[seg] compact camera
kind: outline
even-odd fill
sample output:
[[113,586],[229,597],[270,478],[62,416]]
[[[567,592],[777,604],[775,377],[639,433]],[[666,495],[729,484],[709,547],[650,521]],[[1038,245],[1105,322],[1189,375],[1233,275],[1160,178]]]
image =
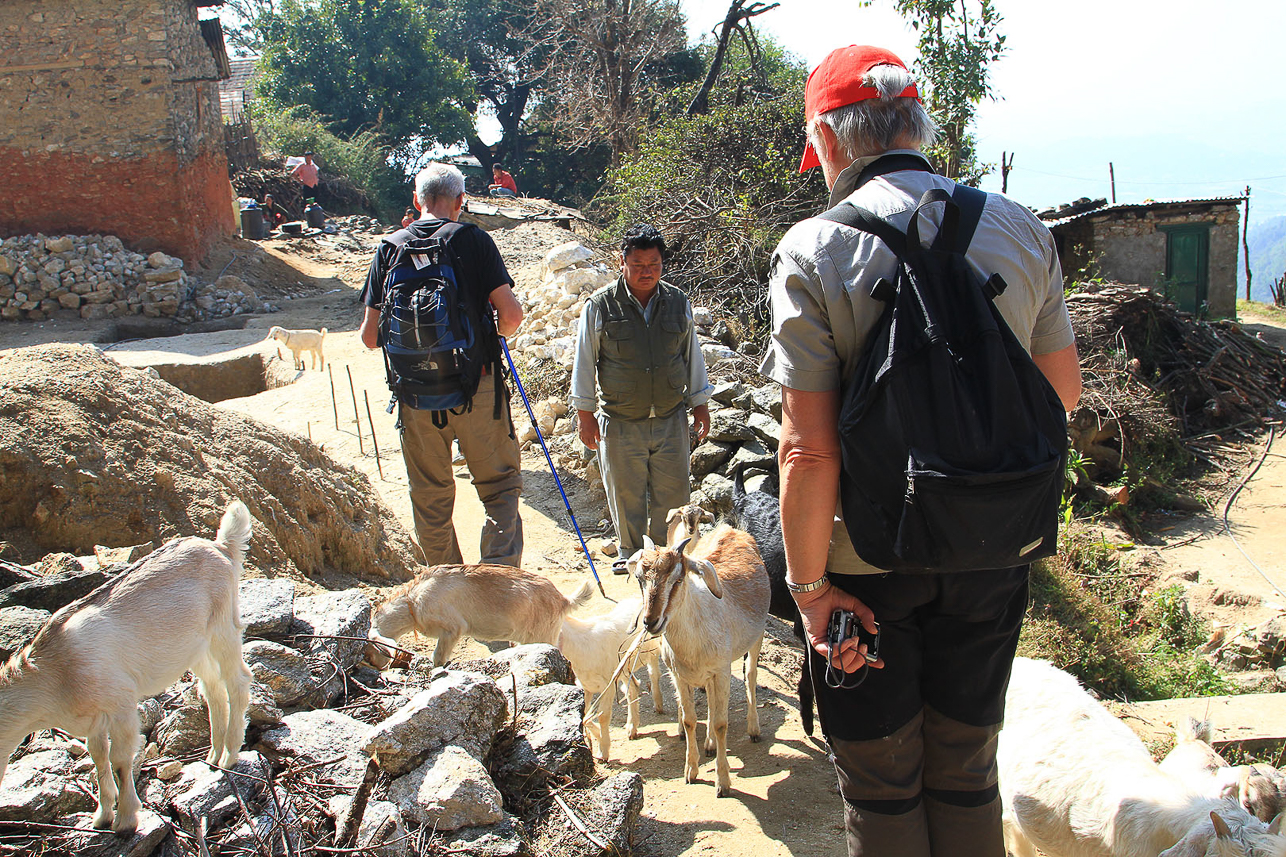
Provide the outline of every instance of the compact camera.
[[880,636],[878,629],[874,634],[867,632],[853,612],[842,609],[838,609],[833,612],[828,626],[827,639],[832,653],[838,651],[843,641],[850,638],[856,638],[859,644],[865,644],[867,648],[865,659],[868,664],[879,660]]

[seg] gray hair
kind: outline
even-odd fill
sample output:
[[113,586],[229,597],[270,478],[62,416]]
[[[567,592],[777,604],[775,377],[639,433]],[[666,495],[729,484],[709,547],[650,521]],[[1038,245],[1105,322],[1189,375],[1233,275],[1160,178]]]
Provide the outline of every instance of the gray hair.
[[422,206],[428,206],[434,197],[443,197],[454,200],[464,192],[465,186],[464,177],[460,170],[453,166],[436,162],[431,163],[418,173],[415,180],[415,196]]
[[[937,137],[938,126],[917,99],[899,97],[902,92],[916,82],[908,70],[892,64],[883,64],[872,67],[863,83],[879,90],[879,98],[866,99],[817,115],[813,122],[824,122],[834,133],[846,156],[852,159],[875,155],[894,148],[922,148],[932,144]],[[815,124],[810,123],[807,134],[817,149]]]

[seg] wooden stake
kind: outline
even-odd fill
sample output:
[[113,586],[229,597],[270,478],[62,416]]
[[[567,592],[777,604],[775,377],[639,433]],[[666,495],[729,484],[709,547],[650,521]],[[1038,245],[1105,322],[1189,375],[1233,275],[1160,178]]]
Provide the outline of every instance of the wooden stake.
[[377,463],[377,467],[381,480],[383,479],[382,466],[379,450],[369,404],[369,397],[367,391],[364,389],[364,398],[366,410],[368,417],[368,422],[372,435],[372,441]]
[[1114,172],[1114,166],[1112,162],[1109,162],[1109,172],[1111,188],[1111,200],[1112,204],[1116,204],[1116,196]]
[[334,385],[332,367],[328,366],[327,369],[330,380],[330,386],[332,397],[333,412],[335,421],[335,426],[337,432],[339,428],[338,423],[336,394]]
[[350,395],[352,396],[355,418],[355,427],[359,443],[359,452],[364,456],[364,445],[360,428],[360,420],[358,408],[355,395],[355,389],[351,374],[351,369],[347,363],[345,367],[347,374],[350,387]]
[[311,423],[309,420],[306,424],[307,431],[307,435],[310,442],[312,441],[311,434]]
[[1246,280],[1246,301],[1252,300],[1252,273],[1249,258],[1249,252],[1247,236],[1248,234],[1249,212],[1251,188],[1247,185],[1245,188],[1245,211],[1243,223],[1242,246]]

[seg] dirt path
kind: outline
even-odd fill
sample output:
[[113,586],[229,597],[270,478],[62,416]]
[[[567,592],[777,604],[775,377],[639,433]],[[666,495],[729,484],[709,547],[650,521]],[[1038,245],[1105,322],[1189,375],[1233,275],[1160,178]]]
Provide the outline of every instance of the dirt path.
[[[684,750],[672,690],[664,690],[666,715],[656,715],[644,691],[639,739],[625,740],[621,712],[614,718],[612,760],[602,767],[608,773],[628,767],[645,775],[645,804],[637,852],[642,857],[712,854],[746,857],[841,854],[843,850],[841,805],[823,744],[803,734],[794,697],[800,655],[784,625],[772,619],[760,669],[762,742],[750,743],[744,732],[746,696],[739,680],[733,680],[729,741],[733,796],[715,798],[712,761],[703,759],[700,782],[686,785],[682,778]],[[313,258],[299,263],[300,271],[332,291],[315,297],[277,300],[283,312],[251,319],[244,329],[112,345],[107,353],[134,366],[188,354],[191,360],[248,349],[276,356],[275,344],[263,340],[269,326],[329,327],[325,350],[330,372],[300,371],[292,384],[222,405],[315,440],[335,459],[360,467],[408,530],[412,530],[406,479],[392,416],[383,412],[388,396],[379,355],[362,347],[355,332],[362,313],[355,291],[363,265]],[[1172,542],[1200,535],[1192,544],[1160,553],[1173,570],[1196,569],[1211,606],[1222,600],[1229,615],[1242,618],[1281,608],[1285,600],[1259,576],[1230,542],[1215,516],[1197,516],[1164,536]],[[526,539],[524,565],[551,578],[568,592],[586,575],[587,566],[538,447],[524,453],[525,496],[521,507]],[[1280,511],[1286,500],[1286,445],[1280,440],[1231,510],[1233,529],[1245,550],[1280,587],[1286,588],[1286,529],[1281,526]],[[0,325],[0,349],[56,339],[91,340],[97,331],[91,324]],[[466,560],[475,560],[483,513],[462,467],[457,472],[456,524]],[[602,490],[565,477],[580,524],[593,531],[603,514]],[[608,562],[596,557],[608,594],[617,599],[637,592],[624,577],[612,577]],[[365,407],[367,395],[384,470],[381,477],[373,450]],[[363,440],[359,442],[349,385],[350,370]],[[598,599],[585,612],[602,612],[609,605]],[[463,657],[484,651],[471,642]],[[337,408],[333,410],[330,378],[334,378]],[[527,420],[517,402],[515,419]],[[1216,597],[1220,589],[1236,597]]]

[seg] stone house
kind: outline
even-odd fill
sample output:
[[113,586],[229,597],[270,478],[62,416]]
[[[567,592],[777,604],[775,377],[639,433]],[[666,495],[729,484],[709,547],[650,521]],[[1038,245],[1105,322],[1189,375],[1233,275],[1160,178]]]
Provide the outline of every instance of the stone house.
[[5,178],[0,199],[0,236],[39,233],[115,234],[136,251],[162,250],[192,262],[200,259],[217,240],[234,233],[236,218],[225,150],[217,81],[228,74],[227,58],[217,20],[199,21],[198,8],[223,4],[223,0],[1,0],[0,5],[0,176]]
[[1082,200],[1072,206],[1039,214],[1054,234],[1064,275],[1070,277],[1081,271],[1119,282],[1137,284],[1163,291],[1180,309],[1216,318],[1235,316],[1241,196],[1108,205],[1105,200]]

